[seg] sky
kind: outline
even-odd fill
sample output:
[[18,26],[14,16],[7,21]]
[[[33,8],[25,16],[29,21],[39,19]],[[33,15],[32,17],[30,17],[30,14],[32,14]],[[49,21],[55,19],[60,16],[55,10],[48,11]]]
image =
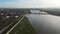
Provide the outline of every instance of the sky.
[[60,0],[0,0],[0,8],[60,8]]

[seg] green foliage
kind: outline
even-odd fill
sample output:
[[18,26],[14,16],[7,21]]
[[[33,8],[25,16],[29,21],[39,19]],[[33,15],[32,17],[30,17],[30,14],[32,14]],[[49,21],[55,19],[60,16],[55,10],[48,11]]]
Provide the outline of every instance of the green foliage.
[[0,19],[0,30],[12,23],[17,19],[15,18],[11,18],[13,17],[6,19],[2,20],[4,19]]

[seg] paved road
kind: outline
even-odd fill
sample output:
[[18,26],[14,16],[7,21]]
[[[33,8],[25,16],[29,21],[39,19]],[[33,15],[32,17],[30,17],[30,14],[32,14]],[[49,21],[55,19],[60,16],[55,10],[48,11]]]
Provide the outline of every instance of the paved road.
[[8,34],[20,23],[25,16],[25,15],[13,26],[6,34]]
[[[10,26],[14,23],[11,23],[11,24],[5,27],[1,30],[0,29],[0,34],[2,34],[5,30],[9,28],[9,26]],[[20,16],[17,20],[21,19],[21,18]]]

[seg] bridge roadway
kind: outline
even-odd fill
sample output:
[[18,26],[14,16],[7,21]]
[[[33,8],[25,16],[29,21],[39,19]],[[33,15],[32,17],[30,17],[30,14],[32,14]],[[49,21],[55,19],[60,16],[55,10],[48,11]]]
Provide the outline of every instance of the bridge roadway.
[[50,15],[47,13],[27,13],[29,14],[33,14],[44,15]]

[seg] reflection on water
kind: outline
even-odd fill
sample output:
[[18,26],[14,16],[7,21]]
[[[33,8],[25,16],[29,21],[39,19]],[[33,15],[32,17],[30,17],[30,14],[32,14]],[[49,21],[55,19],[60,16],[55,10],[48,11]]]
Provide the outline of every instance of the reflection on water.
[[52,15],[40,15],[36,14],[38,15],[30,14],[28,15],[27,16],[33,26],[37,32],[39,34],[60,34],[60,17]]

